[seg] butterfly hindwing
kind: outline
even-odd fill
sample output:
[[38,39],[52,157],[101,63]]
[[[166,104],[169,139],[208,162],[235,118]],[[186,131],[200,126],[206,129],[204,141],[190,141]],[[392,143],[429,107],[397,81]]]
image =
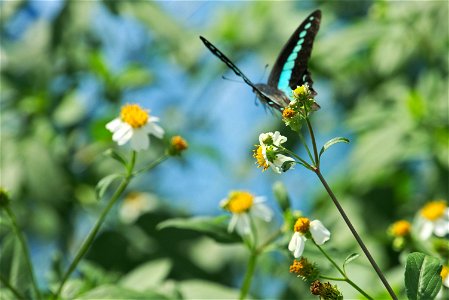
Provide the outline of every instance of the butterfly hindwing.
[[280,53],[273,67],[268,80],[268,85],[275,87],[283,91],[288,95],[291,93],[291,90],[302,84],[307,83],[314,94],[316,94],[312,87],[313,82],[311,78],[310,73],[307,68],[308,61],[310,57],[314,40],[315,37],[319,29],[321,18],[321,10],[316,10],[307,17],[300,25],[292,35]]

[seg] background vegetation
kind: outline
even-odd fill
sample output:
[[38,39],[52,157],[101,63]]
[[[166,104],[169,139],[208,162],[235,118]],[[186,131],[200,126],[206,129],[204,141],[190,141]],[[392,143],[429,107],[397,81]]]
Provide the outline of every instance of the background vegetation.
[[[394,220],[411,217],[427,201],[440,198],[448,200],[449,144],[448,99],[448,3],[444,1],[225,2],[65,1],[2,1],[1,7],[1,186],[11,191],[14,209],[29,241],[40,287],[44,290],[52,286],[94,221],[104,203],[96,201],[94,189],[98,181],[118,168],[116,163],[100,155],[112,145],[111,136],[103,126],[117,115],[121,104],[128,102],[139,103],[161,118],[161,124],[169,134],[182,134],[190,143],[189,151],[181,160],[171,160],[132,183],[129,197],[147,197],[152,206],[134,222],[119,218],[122,202],[109,216],[105,226],[65,292],[66,296],[82,295],[118,283],[135,291],[180,293],[185,297],[235,297],[244,273],[246,254],[241,245],[218,243],[198,233],[176,229],[157,230],[157,223],[172,217],[221,214],[218,203],[232,189],[245,189],[268,198],[271,206],[275,208],[271,187],[276,179],[284,182],[297,209],[323,221],[333,234],[330,245],[336,255],[360,251],[317,180],[304,170],[278,175],[261,172],[255,168],[251,152],[260,132],[278,129],[288,134],[278,117],[255,105],[251,89],[245,85],[221,79],[222,73],[233,80],[232,73],[202,45],[198,35],[204,35],[226,53],[254,81],[266,81],[265,63],[272,64],[283,44],[306,15],[318,7],[324,12],[321,27],[316,39],[310,64],[321,109],[312,117],[319,144],[336,135],[349,137],[352,144],[337,146],[324,156],[322,170],[396,290],[403,286],[403,258],[393,250],[385,231]],[[265,254],[259,263],[251,295],[263,298],[305,298],[308,287],[287,271],[291,258],[286,251]],[[28,286],[29,280],[8,223],[2,215],[0,230],[2,256],[0,272],[16,286]],[[375,295],[383,295],[383,289],[365,259],[360,259],[350,269],[359,284]],[[151,158],[162,151],[162,143],[153,139],[153,149],[141,159]],[[130,272],[143,265],[146,280]],[[356,296],[342,284],[343,294],[349,298]]]

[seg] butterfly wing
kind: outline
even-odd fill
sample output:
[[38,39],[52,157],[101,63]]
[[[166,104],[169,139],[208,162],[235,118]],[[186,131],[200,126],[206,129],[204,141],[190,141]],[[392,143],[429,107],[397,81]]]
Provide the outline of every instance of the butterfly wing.
[[284,106],[280,100],[274,99],[272,94],[278,90],[272,88],[267,85],[263,84],[255,84],[229,59],[223,53],[204,37],[200,36],[200,38],[205,45],[210,51],[227,65],[230,69],[234,71],[235,74],[243,79],[245,83],[246,83],[253,88],[253,91],[262,102],[262,103],[266,104],[271,107],[275,108],[279,110]]
[[283,91],[287,95],[291,95],[291,90],[307,82],[313,94],[316,94],[312,87],[313,81],[310,73],[307,68],[308,61],[310,57],[314,40],[315,37],[319,29],[321,18],[321,10],[316,10],[307,17],[300,25],[292,35],[280,53],[273,67],[268,80],[268,85],[275,87]]
[[219,50],[210,42],[205,38],[201,36],[200,37],[200,38],[207,48],[216,56],[221,60],[232,70],[233,70],[235,74],[243,79],[248,85],[257,90],[254,83],[247,77],[244,74],[237,66],[233,63]]

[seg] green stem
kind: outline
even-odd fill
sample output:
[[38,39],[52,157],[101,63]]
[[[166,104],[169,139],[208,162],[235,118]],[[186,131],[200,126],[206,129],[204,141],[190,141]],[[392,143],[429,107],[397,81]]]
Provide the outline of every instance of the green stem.
[[4,206],[4,207],[11,221],[12,226],[21,246],[23,253],[24,253],[25,263],[28,269],[28,271],[30,275],[32,287],[36,298],[41,300],[41,297],[37,284],[34,273],[33,268],[30,257],[30,252],[27,243],[23,234],[19,228],[15,215],[9,205]]
[[299,134],[299,136],[307,152],[310,159],[314,165],[316,165],[316,161],[315,161],[307,144],[303,136],[301,135],[303,134]]
[[168,154],[164,154],[164,155],[160,157],[156,160],[152,162],[146,166],[141,169],[134,172],[133,174],[134,176],[140,173],[148,171],[152,169],[167,159],[169,156]]
[[[326,253],[322,247],[320,247],[312,238],[312,240],[315,245],[320,251],[334,266],[344,278],[343,281],[347,282],[349,284],[354,288],[360,293],[368,299],[372,300],[373,298],[370,296],[362,289],[358,286],[352,281],[348,278],[346,274],[330,256]],[[332,280],[336,280],[341,281],[341,279],[330,279]]]
[[17,299],[25,299],[23,295],[9,283],[9,281],[0,274],[0,282],[5,286],[14,294]]
[[262,253],[263,250],[279,237],[283,234],[283,230],[281,229],[280,229],[277,231],[265,241],[256,249],[256,253],[258,254]]
[[299,160],[299,164],[300,163],[305,167],[313,171],[315,169],[312,166],[303,159],[301,158],[293,152],[281,146],[281,150],[284,151]]
[[315,137],[312,126],[311,125],[309,118],[306,118],[306,122],[309,130],[309,132],[311,139],[313,147],[315,159],[316,165],[316,166],[318,169],[320,164],[319,157],[316,142]]
[[328,276],[320,275],[319,278],[324,279],[336,281],[346,281],[346,278],[340,278]]
[[319,178],[341,215],[358,243],[365,255],[368,259],[376,272],[378,276],[387,290],[392,298],[392,299],[396,300],[398,299],[385,277],[372,256],[359,235],[352,224],[336,197],[317,167],[314,171]]
[[257,257],[258,254],[254,251],[253,251],[250,256],[250,257],[248,261],[247,269],[243,283],[240,293],[239,299],[242,300],[246,297],[249,291],[255,268]]
[[57,299],[59,296],[66,282],[70,276],[77,266],[82,257],[86,254],[98,232],[106,217],[108,213],[114,205],[124,191],[128,185],[130,181],[133,176],[132,172],[134,168],[136,157],[136,152],[133,150],[131,159],[129,164],[127,167],[127,172],[126,176],[122,181],[117,189],[102,212],[100,216],[79,249],[64,275],[59,287],[54,295],[53,299]]

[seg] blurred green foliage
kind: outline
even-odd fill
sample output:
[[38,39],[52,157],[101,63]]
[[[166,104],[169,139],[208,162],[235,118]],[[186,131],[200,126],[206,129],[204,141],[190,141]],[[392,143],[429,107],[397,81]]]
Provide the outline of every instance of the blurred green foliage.
[[[343,170],[331,176],[331,183],[342,203],[395,288],[403,293],[403,267],[400,256],[392,250],[384,232],[394,220],[412,216],[424,202],[437,198],[448,199],[449,156],[448,85],[448,7],[445,1],[389,2],[385,1],[341,2],[251,2],[238,5],[218,4],[207,27],[196,28],[166,11],[161,3],[137,1],[63,2],[63,7],[52,20],[36,20],[19,39],[8,38],[5,26],[27,5],[27,1],[1,2],[1,185],[11,192],[14,210],[32,245],[53,244],[53,266],[48,274],[37,268],[37,276],[42,285],[48,278],[52,288],[86,230],[77,228],[90,223],[102,205],[95,200],[95,186],[99,179],[116,171],[117,164],[100,156],[111,145],[109,133],[104,130],[104,124],[114,118],[123,95],[158,83],[157,71],[131,59],[118,72],[107,60],[99,34],[92,29],[91,21],[99,5],[114,16],[137,20],[153,37],[151,53],[143,53],[144,58],[155,57],[165,64],[174,64],[189,76],[191,84],[218,75],[201,61],[205,51],[196,35],[201,34],[221,43],[235,60],[257,53],[270,62],[290,33],[284,28],[290,28],[308,12],[317,7],[323,10],[323,20],[309,64],[315,81],[327,84],[339,117],[325,120],[317,112],[313,118],[318,136],[342,124],[350,134],[352,148]],[[121,224],[112,215],[110,223],[97,239],[74,279],[69,282],[63,294],[66,298],[99,299],[117,295],[124,298],[196,298],[204,296],[218,298],[236,298],[247,254],[239,246],[218,244],[199,233],[178,228],[157,229],[158,223],[173,217],[188,217],[189,213],[166,204],[169,200],[160,196],[155,209],[141,216],[135,224]],[[255,297],[306,298],[308,287],[288,273],[289,253],[268,253],[261,258],[251,293]],[[332,229],[331,252],[343,261],[347,254],[359,250],[324,191],[316,195],[313,213]],[[0,273],[15,286],[27,287],[29,283],[17,243],[11,233],[7,219],[2,216],[0,224],[1,254]],[[347,269],[357,276],[359,284],[378,297],[386,296],[367,262],[360,258]],[[85,78],[93,78],[100,86],[94,97],[87,98],[81,91]],[[349,298],[357,297],[351,289],[341,286],[344,295]],[[315,258],[326,268],[314,251],[306,249],[308,257]],[[264,285],[272,280],[277,284],[268,292]],[[136,190],[157,191],[157,187],[143,188],[135,186]],[[2,288],[1,299],[12,296]],[[197,8],[199,13],[209,5],[205,2]]]

